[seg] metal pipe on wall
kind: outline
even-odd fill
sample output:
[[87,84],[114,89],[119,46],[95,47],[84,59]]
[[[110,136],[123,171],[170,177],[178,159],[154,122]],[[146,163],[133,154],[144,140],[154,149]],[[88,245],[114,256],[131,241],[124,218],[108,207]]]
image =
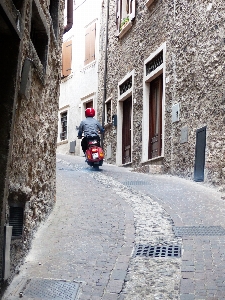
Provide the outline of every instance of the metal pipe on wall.
[[[104,84],[103,93],[102,110],[102,127],[104,127],[105,117],[105,110],[106,92],[106,85],[107,67],[107,57],[108,39],[108,28],[109,10],[109,0],[107,0],[107,8],[106,25],[106,30],[105,47],[105,59],[104,76]],[[103,149],[103,145],[104,133],[102,133],[101,140],[101,146]]]
[[73,24],[73,0],[67,0],[67,24],[64,28],[64,34],[70,30],[72,28]]

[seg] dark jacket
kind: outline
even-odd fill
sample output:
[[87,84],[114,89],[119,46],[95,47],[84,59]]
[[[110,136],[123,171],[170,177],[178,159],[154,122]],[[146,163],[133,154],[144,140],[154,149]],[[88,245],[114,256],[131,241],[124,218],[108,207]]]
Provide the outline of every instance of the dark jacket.
[[98,132],[104,132],[104,130],[100,123],[94,118],[92,117],[87,117],[85,120],[81,121],[79,128],[78,135],[78,137],[81,137],[83,132],[85,137],[91,137],[98,136]]

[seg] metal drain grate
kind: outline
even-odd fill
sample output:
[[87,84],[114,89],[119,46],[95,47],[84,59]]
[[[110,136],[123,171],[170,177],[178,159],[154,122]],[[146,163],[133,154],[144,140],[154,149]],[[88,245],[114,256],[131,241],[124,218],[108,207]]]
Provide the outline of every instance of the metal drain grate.
[[156,246],[146,245],[136,245],[134,252],[134,257],[140,256],[151,257],[180,257],[181,255],[181,247],[178,245],[160,245]]
[[131,185],[149,185],[149,182],[145,181],[125,181],[127,182],[123,182],[123,184],[128,186]]
[[175,236],[179,237],[186,236],[220,236],[225,235],[225,231],[223,227],[219,226],[208,226],[210,227],[204,226],[193,226],[191,227],[173,227],[173,230],[175,234]]
[[79,283],[74,282],[70,282],[62,280],[53,280],[47,279],[33,278],[35,279],[28,280],[25,288],[23,292],[21,292],[20,295],[22,293],[22,297],[28,297],[29,299],[56,300],[75,300],[75,298],[77,294],[79,286]]

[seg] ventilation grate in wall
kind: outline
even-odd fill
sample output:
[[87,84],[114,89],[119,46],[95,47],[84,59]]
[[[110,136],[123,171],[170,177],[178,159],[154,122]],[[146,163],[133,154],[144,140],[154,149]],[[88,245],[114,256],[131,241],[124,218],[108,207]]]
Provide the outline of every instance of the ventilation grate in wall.
[[21,236],[22,235],[23,227],[23,216],[24,208],[20,207],[12,207],[11,205],[10,210],[9,225],[12,226],[13,226],[12,232],[12,236],[15,237]]
[[133,256],[136,257],[140,256],[141,257],[180,257],[181,255],[181,247],[178,245],[159,245],[155,246],[147,245],[136,245]]
[[127,186],[132,185],[149,185],[150,183],[146,181],[127,181],[122,183]]

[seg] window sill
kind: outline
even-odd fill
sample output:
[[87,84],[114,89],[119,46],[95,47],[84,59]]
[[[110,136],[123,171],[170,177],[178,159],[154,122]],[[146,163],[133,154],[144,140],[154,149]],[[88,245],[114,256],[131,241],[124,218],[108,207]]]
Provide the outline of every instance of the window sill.
[[153,162],[162,161],[164,158],[164,156],[159,156],[151,159],[145,160],[147,161],[142,161],[141,164],[152,163]]
[[148,0],[145,5],[147,6],[148,9],[155,0]]
[[64,144],[67,144],[68,142],[67,138],[66,140],[61,141],[57,143],[57,146]]
[[67,81],[73,77],[73,73],[69,75],[64,77],[61,77],[61,83],[63,83]]
[[93,61],[83,67],[83,71],[84,71],[95,66],[96,62],[96,60]]
[[124,26],[123,28],[120,32],[118,36],[119,40],[120,39],[129,31],[132,26],[132,22],[130,21],[126,24],[125,28]]
[[104,126],[104,128],[108,128],[112,126],[112,122],[108,122],[110,123],[105,123]]

